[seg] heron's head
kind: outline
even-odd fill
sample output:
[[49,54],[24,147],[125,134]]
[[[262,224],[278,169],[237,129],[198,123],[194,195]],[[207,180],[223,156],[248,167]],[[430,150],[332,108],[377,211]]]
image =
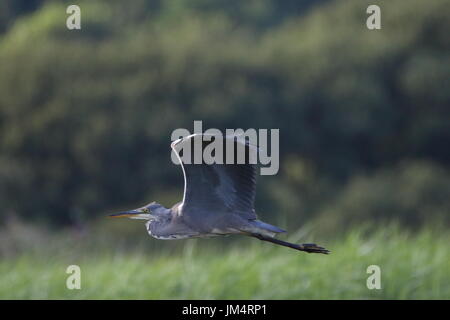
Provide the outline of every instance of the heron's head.
[[139,219],[150,220],[157,219],[163,215],[166,215],[167,209],[161,205],[155,202],[149,204],[140,208],[122,212],[110,215],[110,217],[117,218],[121,218],[125,217],[133,219]]

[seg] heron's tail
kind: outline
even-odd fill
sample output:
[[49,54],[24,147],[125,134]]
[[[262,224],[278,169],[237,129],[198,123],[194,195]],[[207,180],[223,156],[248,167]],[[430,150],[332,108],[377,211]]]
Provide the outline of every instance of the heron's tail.
[[256,229],[261,229],[264,231],[268,231],[271,233],[283,233],[287,231],[272,225],[259,220],[254,220],[253,219],[252,224]]
[[259,220],[247,220],[245,221],[241,221],[243,222],[237,229],[241,231],[244,234],[248,235],[259,234],[270,237],[275,237],[277,233],[281,233],[286,232],[286,231],[277,227],[261,221]]

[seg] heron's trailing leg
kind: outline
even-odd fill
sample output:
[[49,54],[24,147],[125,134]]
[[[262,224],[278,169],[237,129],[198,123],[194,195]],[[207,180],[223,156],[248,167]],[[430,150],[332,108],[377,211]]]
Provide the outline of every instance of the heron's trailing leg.
[[311,243],[305,244],[296,244],[284,241],[266,236],[259,234],[254,233],[250,235],[260,240],[265,241],[271,242],[276,244],[284,246],[298,250],[310,253],[317,253],[328,254],[331,252],[330,251],[324,248]]

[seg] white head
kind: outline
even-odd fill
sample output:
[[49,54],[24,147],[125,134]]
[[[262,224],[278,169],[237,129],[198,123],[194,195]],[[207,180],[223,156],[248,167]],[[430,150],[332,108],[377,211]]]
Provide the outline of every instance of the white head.
[[169,210],[160,204],[155,202],[152,202],[147,205],[140,208],[122,212],[115,214],[110,215],[110,217],[119,218],[127,217],[131,219],[157,220],[162,217],[166,217]]

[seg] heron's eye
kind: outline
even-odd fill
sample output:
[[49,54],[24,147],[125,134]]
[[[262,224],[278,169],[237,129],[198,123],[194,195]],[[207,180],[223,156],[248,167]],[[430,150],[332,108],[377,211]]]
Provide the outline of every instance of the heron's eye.
[[142,211],[144,213],[149,213],[149,209],[147,208],[143,208]]

